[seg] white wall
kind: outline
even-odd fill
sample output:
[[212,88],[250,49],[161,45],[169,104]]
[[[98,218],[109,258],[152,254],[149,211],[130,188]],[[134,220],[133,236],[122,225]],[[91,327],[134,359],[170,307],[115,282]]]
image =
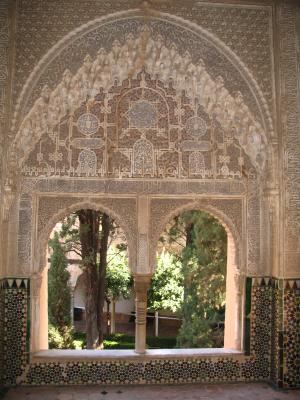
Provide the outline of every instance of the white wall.
[[[85,308],[85,293],[83,280],[80,275],[77,281],[77,283],[74,292],[74,307],[81,308]],[[129,300],[121,299],[116,302],[116,313],[129,314],[129,316],[133,310],[134,312],[135,308],[134,295],[132,294]],[[104,311],[106,311],[106,303],[104,306]]]

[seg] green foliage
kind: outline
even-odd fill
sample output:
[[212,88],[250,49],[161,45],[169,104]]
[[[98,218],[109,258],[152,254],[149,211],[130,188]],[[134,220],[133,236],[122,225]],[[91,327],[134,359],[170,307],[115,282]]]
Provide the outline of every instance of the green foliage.
[[54,238],[49,240],[49,245],[52,249],[52,253],[50,259],[50,267],[48,273],[48,310],[49,322],[59,331],[60,335],[64,335],[71,322],[70,310],[71,306],[71,294],[69,284],[70,275],[66,268],[67,268],[67,260],[65,256],[64,250],[59,240],[59,235],[55,231]]
[[[182,278],[182,282],[177,278],[182,287],[184,300],[180,311],[183,318],[183,322],[177,338],[177,347],[211,347],[220,346],[220,339],[213,330],[215,324],[224,320],[225,294],[226,284],[227,238],[226,231],[218,221],[210,215],[202,211],[187,211],[172,220],[160,240],[166,250],[175,255],[170,263],[178,265],[178,273]],[[162,275],[160,280],[164,281],[171,278]]]
[[61,228],[59,234],[61,238],[72,238],[72,242],[75,238],[79,239],[79,236],[77,224],[77,218],[76,214],[72,213],[62,221]]
[[86,334],[85,332],[77,331],[73,331],[73,344],[75,349],[85,349],[87,344],[86,338]]
[[[110,335],[105,337],[104,344],[104,348],[109,349],[134,349],[135,345],[135,337],[130,335],[122,334],[118,334]],[[148,349],[163,348],[174,348],[176,344],[176,338],[168,337],[154,337],[150,336],[146,338],[147,347]]]
[[[135,337],[130,335],[119,333],[109,335],[104,336],[104,349],[135,349]],[[172,337],[147,337],[146,341],[147,343],[147,348],[151,349],[160,348],[174,348],[176,344],[176,338]],[[73,344],[75,348],[82,349],[86,348],[86,334],[82,332],[74,332],[73,335]]]
[[156,311],[163,310],[168,310],[172,312],[175,312],[181,309],[183,302],[183,296],[184,292],[183,287],[183,281],[182,268],[181,264],[176,257],[167,252],[162,252],[160,256],[157,259],[157,267],[154,275],[152,279],[150,288],[148,294],[148,307]]
[[130,297],[130,290],[132,286],[132,280],[128,266],[128,261],[126,256],[117,247],[111,246],[108,252],[108,262],[106,270],[106,297],[110,300],[116,300],[121,297],[125,299]]
[[63,330],[59,330],[54,326],[50,324],[49,323],[48,332],[49,348],[52,349],[74,349],[75,347],[74,343],[73,342],[73,331],[71,327],[65,326]]
[[182,220],[187,233],[186,246],[182,252],[182,258],[183,274],[185,282],[185,301],[182,309],[183,319],[183,323],[178,335],[178,345],[181,347],[214,347],[215,344],[213,339],[212,330],[213,324],[221,321],[224,315],[226,280],[226,263],[227,237],[225,229],[210,215],[201,211],[192,211],[183,213]]
[[[103,320],[103,305],[105,298],[108,302],[117,300],[119,297],[128,298],[130,294],[130,289],[132,285],[132,280],[130,274],[126,257],[127,249],[126,239],[123,232],[115,223],[112,219],[102,212],[86,209],[72,214],[63,220],[60,230],[52,244],[56,247],[60,246],[59,239],[63,242],[63,252],[72,254],[75,253],[80,256],[80,266],[86,275],[86,288],[87,292],[86,301],[86,316],[87,320],[86,327],[88,340],[86,345],[90,348],[94,347],[94,343],[101,343],[105,329]],[[49,314],[50,322],[60,329],[55,318],[56,310],[51,310],[54,296],[49,296]],[[79,348],[84,345],[82,341],[75,340],[74,345]],[[69,321],[60,321],[60,325],[64,326],[63,322],[68,325]],[[98,329],[98,337],[96,338],[95,333]],[[62,277],[66,287],[68,286],[63,277]],[[58,261],[63,263],[62,258]],[[53,253],[58,252],[57,248]]]
[[153,337],[151,336],[146,338],[147,348],[152,349],[160,349],[158,348],[167,349],[171,349],[176,347],[176,337]]
[[131,342],[122,341],[118,341],[111,339],[104,339],[103,343],[104,345],[104,349],[133,349],[135,348],[135,344]]

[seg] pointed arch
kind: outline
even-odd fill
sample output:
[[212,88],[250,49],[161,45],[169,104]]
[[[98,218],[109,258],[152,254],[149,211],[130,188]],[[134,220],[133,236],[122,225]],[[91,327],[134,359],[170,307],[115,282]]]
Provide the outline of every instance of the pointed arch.
[[95,203],[91,201],[83,201],[81,202],[76,202],[70,206],[67,207],[60,210],[56,213],[50,218],[40,234],[35,240],[36,244],[35,251],[36,249],[36,254],[34,254],[35,265],[33,265],[33,269],[32,273],[36,274],[40,274],[44,268],[45,264],[45,249],[46,249],[49,237],[56,223],[73,212],[82,209],[86,209],[99,210],[105,213],[114,219],[121,228],[125,234],[128,246],[128,255],[129,265],[132,273],[136,265],[135,258],[135,244],[131,239],[130,241],[131,236],[126,226],[123,222],[123,219],[113,210],[101,204]]

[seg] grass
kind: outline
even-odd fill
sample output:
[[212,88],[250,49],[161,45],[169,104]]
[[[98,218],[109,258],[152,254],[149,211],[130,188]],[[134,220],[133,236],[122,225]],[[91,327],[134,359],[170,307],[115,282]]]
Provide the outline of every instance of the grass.
[[[104,339],[104,349],[135,349],[135,338],[134,336],[118,333],[112,335],[106,335]],[[164,337],[147,337],[146,341],[148,350],[149,349],[170,348],[174,348],[176,345],[176,338]],[[76,348],[79,349],[85,348],[86,344],[86,340],[85,333],[81,332],[74,332],[74,343]]]

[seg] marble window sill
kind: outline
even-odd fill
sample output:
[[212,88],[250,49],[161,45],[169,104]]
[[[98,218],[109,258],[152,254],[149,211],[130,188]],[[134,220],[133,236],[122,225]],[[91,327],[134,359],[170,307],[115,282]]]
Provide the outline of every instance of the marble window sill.
[[103,361],[113,361],[140,360],[163,359],[171,359],[208,358],[215,357],[220,358],[224,357],[237,358],[244,357],[244,353],[238,350],[223,348],[210,348],[206,349],[161,349],[147,350],[144,354],[139,354],[132,350],[42,350],[31,354],[31,362],[35,363],[56,362],[80,362],[84,361],[88,362]]

